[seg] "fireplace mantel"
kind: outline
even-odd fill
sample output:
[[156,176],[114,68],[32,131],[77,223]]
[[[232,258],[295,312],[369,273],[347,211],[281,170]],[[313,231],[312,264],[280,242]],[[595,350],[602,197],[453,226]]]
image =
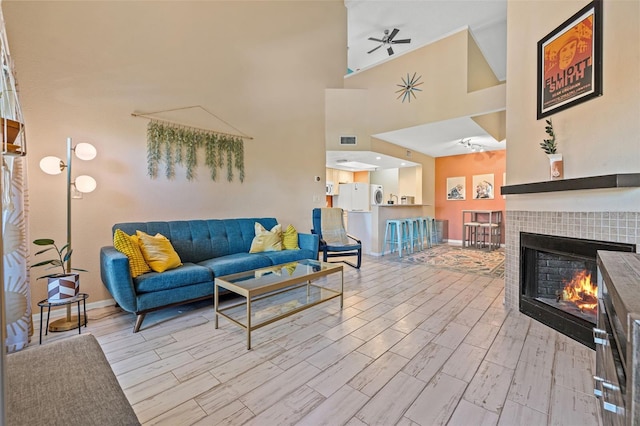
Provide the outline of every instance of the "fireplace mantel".
[[617,188],[627,188],[640,187],[640,173],[630,173],[626,174],[616,174],[579,178],[568,179],[512,185],[501,186],[501,195],[527,194],[579,190]]

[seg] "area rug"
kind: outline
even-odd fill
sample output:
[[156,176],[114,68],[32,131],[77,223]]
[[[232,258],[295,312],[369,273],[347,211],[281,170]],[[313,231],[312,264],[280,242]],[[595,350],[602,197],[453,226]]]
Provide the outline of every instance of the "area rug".
[[431,248],[410,255],[406,255],[401,258],[397,258],[398,261],[410,263],[421,263],[437,268],[460,272],[498,277],[504,277],[504,273],[505,253],[503,248],[491,251],[480,250],[445,245],[437,245]]

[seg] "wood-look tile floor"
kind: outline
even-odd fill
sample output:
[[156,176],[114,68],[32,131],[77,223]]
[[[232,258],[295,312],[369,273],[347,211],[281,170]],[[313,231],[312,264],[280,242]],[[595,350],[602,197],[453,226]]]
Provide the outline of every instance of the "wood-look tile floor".
[[[222,318],[219,330],[214,329],[212,303],[201,302],[148,314],[140,333],[132,334],[135,316],[115,308],[90,309],[87,331],[97,337],[140,421],[145,425],[578,425],[599,425],[597,403],[592,391],[595,352],[516,311],[507,311],[503,305],[504,279],[439,270],[421,264],[401,263],[389,257],[365,257],[361,271],[344,265],[345,297],[342,311],[337,298],[257,330],[252,335],[252,350],[247,351],[244,331]],[[45,336],[43,344],[69,336],[72,331]]]

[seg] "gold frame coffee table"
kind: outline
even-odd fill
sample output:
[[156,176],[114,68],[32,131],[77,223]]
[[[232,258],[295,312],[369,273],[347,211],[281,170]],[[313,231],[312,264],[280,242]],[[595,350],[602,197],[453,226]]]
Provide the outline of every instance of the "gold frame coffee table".
[[[219,277],[214,279],[214,295],[215,329],[218,329],[218,318],[223,317],[247,331],[247,349],[251,349],[251,332],[257,329],[326,301],[339,297],[341,310],[343,306],[344,277],[342,264],[324,262],[308,259]],[[219,308],[219,288],[225,289],[235,294],[245,297],[246,301]],[[315,284],[311,281],[340,272],[340,289],[338,290]]]

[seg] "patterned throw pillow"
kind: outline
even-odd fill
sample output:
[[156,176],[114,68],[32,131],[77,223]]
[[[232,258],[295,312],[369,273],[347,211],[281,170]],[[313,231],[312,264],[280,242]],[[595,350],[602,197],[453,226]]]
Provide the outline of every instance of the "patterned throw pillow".
[[297,230],[293,227],[290,223],[284,232],[283,231],[282,240],[283,250],[294,250],[299,249],[298,242],[298,235]]
[[282,251],[282,226],[279,224],[275,225],[269,232],[259,223],[255,221],[254,229],[255,227],[255,236],[252,242],[249,253],[254,253],[272,251]]
[[121,230],[117,228],[114,234],[114,247],[128,257],[130,270],[132,277],[134,278],[140,275],[151,271],[150,267],[145,261],[141,251],[137,240],[137,236],[130,236]]
[[158,272],[163,272],[167,270],[175,268],[182,265],[181,259],[173,247],[168,239],[158,232],[155,236],[151,236],[139,230],[136,233],[138,237],[142,254],[145,260],[153,271]]

